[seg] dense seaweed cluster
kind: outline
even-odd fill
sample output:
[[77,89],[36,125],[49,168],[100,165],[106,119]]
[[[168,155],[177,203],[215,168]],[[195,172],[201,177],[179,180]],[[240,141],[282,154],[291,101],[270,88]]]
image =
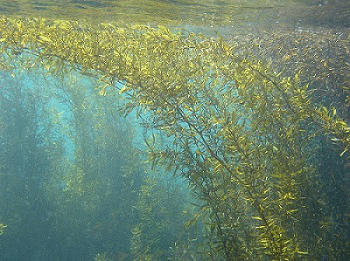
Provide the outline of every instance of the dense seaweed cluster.
[[[279,43],[285,40],[281,35],[276,36],[273,40],[278,42],[261,41],[244,51],[238,40],[228,44],[222,38],[211,39],[200,35],[175,33],[162,26],[156,28],[140,25],[120,27],[110,23],[93,26],[77,22],[39,19],[19,19],[2,17],[0,21],[1,35],[2,68],[19,67],[29,70],[38,66],[62,78],[73,71],[99,79],[98,91],[101,96],[115,95],[115,89],[127,100],[119,106],[125,114],[133,112],[142,119],[148,149],[148,160],[152,166],[163,166],[186,178],[202,205],[199,211],[187,224],[195,224],[200,218],[208,229],[208,258],[231,260],[312,260],[327,256],[336,261],[340,252],[344,256],[349,254],[346,249],[349,239],[346,232],[332,236],[335,224],[324,193],[318,166],[317,153],[321,150],[320,141],[327,145],[324,137],[329,137],[343,148],[340,152],[343,156],[350,147],[350,129],[347,123],[337,115],[337,110],[328,102],[323,103],[313,99],[316,87],[307,79],[316,67],[324,67],[332,81],[325,81],[325,85],[317,89],[327,92],[333,89],[332,84],[340,78],[331,76],[336,73],[342,75],[341,80],[346,83],[348,78],[348,64],[344,59],[340,65],[333,54],[328,57],[314,49],[302,50],[310,34],[301,34],[288,46]],[[155,221],[141,218],[141,222],[133,228],[132,254],[139,260],[150,260],[152,251],[157,247],[146,243],[150,241],[148,236],[141,237],[142,230],[151,231]],[[145,200],[152,192],[152,186],[141,187],[138,205],[141,216],[148,217],[153,205]],[[160,146],[154,142],[153,131],[159,131],[166,136],[167,143]],[[270,65],[263,55],[253,47],[263,44],[269,48]],[[335,45],[336,50],[347,53],[347,36],[342,41],[344,50]],[[314,82],[324,82],[323,71],[318,71]],[[329,246],[334,237],[340,238],[345,244]],[[299,63],[293,62],[301,55],[304,59]]]

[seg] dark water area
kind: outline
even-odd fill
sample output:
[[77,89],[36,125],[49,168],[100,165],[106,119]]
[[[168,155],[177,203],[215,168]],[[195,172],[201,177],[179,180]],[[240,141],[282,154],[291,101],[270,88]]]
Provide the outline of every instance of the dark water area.
[[301,0],[289,1],[210,1],[167,0],[147,1],[87,1],[83,0],[59,1],[0,1],[0,261],[57,261],[182,260],[187,261],[210,260],[350,260],[350,1]]

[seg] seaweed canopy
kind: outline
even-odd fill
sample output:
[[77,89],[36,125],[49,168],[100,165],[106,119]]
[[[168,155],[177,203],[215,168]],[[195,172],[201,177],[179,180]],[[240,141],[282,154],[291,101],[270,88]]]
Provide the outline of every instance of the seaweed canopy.
[[199,216],[204,216],[210,229],[210,247],[227,259],[251,260],[269,257],[273,260],[294,260],[299,256],[315,255],[317,242],[303,236],[302,223],[308,216],[304,207],[309,203],[304,191],[320,193],[317,182],[313,182],[317,174],[310,159],[313,155],[318,135],[326,134],[331,136],[344,146],[344,151],[350,147],[349,129],[348,124],[338,117],[336,111],[311,102],[307,86],[300,83],[298,71],[290,77],[279,76],[268,66],[253,56],[248,59],[239,56],[233,46],[226,43],[221,38],[209,39],[201,35],[173,33],[163,26],[156,28],[141,25],[120,27],[116,25],[103,23],[96,26],[71,21],[36,19],[19,19],[2,17],[0,21],[1,35],[1,49],[4,59],[15,61],[27,68],[39,65],[56,74],[64,75],[75,69],[83,74],[98,77],[101,83],[99,89],[100,95],[108,95],[109,89],[116,88],[128,101],[122,106],[125,113],[136,110],[138,116],[144,115],[142,124],[148,130],[160,130],[170,138],[162,149],[152,145],[152,136],[145,140],[149,148],[149,161],[154,165],[163,165],[188,179],[198,198],[205,202],[200,213],[191,220],[195,223]]

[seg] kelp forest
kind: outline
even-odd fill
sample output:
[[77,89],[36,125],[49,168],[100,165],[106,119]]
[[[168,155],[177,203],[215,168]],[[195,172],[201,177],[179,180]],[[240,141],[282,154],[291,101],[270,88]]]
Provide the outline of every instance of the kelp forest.
[[64,260],[94,260],[99,261],[142,260],[350,260],[350,56],[349,31],[344,29],[340,32],[329,29],[317,31],[301,30],[285,33],[236,35],[232,37],[212,37],[175,28],[137,24],[130,25],[111,22],[90,23],[81,21],[0,16],[0,141],[0,259],[9,261]]

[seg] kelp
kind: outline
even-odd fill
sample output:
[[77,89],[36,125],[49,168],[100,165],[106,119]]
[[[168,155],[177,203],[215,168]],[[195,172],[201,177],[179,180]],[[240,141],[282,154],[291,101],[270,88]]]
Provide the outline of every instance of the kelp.
[[[20,259],[24,256],[29,259],[32,255],[33,241],[42,246],[48,239],[38,236],[43,234],[50,235],[49,220],[42,210],[46,207],[45,193],[41,185],[49,170],[49,159],[50,154],[45,151],[43,147],[44,140],[41,135],[47,131],[38,123],[37,119],[46,114],[46,109],[40,110],[36,107],[37,102],[45,100],[42,97],[34,96],[22,83],[23,78],[14,78],[9,74],[5,72],[1,72],[1,85],[0,106],[2,112],[0,116],[1,125],[0,132],[1,147],[0,156],[1,163],[0,186],[1,202],[0,200],[1,218],[0,233],[5,233],[1,238],[1,245],[6,251],[1,251],[1,259],[10,260]],[[27,240],[27,235],[30,235],[30,240]],[[37,228],[32,231],[31,228]]]
[[[122,109],[127,114],[134,110],[142,117],[144,128],[159,130],[167,136],[169,142],[164,150],[147,141],[151,165],[163,165],[186,178],[200,200],[205,202],[202,211],[210,221],[211,246],[228,260],[236,259],[243,260],[263,259],[282,260],[308,259],[324,249],[317,250],[317,244],[303,237],[302,224],[307,215],[308,198],[305,193],[310,190],[321,194],[317,181],[317,173],[310,159],[314,156],[318,136],[326,134],[344,147],[343,154],[350,148],[350,129],[347,123],[337,115],[337,110],[313,103],[307,85],[301,83],[298,70],[288,77],[277,73],[269,66],[254,56],[242,57],[233,44],[229,44],[221,38],[207,38],[201,35],[189,33],[174,33],[162,26],[155,28],[143,25],[121,26],[111,23],[102,23],[94,26],[80,22],[56,20],[11,18],[1,17],[0,22],[1,33],[0,37],[2,57],[7,62],[6,66],[20,66],[27,69],[38,65],[57,75],[64,75],[73,70],[98,79],[101,84],[98,88],[100,95],[107,96],[112,88],[119,89],[119,95],[128,98]],[[318,220],[313,225],[326,229]],[[135,243],[139,231],[134,228]]]
[[2,223],[0,223],[0,235],[4,234],[5,230],[5,228],[8,226]]

